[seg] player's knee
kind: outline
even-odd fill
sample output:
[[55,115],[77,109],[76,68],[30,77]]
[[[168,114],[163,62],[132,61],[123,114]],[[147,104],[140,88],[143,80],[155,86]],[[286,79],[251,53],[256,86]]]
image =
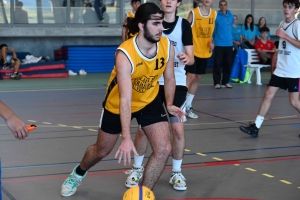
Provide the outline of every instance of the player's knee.
[[159,148],[157,152],[157,155],[165,157],[168,157],[170,154],[172,150],[172,146],[170,142],[166,143],[168,144],[163,145],[160,147]]
[[102,159],[106,157],[110,152],[103,148],[95,146],[90,146],[92,147],[89,147],[87,151],[96,151],[96,154],[95,154],[97,158],[98,159]]
[[268,90],[265,92],[265,96],[264,99],[267,100],[272,100],[274,96],[274,94]]
[[173,135],[174,139],[179,140],[183,140],[184,138],[184,131],[180,129],[173,129]]
[[295,108],[299,108],[299,104],[300,104],[298,99],[290,99],[290,103],[292,107],[293,106]]

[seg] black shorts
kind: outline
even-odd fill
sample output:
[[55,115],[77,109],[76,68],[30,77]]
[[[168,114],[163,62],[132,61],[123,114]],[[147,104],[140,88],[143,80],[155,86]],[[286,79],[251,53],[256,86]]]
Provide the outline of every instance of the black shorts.
[[208,62],[208,58],[199,58],[195,56],[194,57],[195,61],[193,65],[186,65],[185,69],[186,71],[187,72],[193,74],[198,74],[198,75],[202,74],[206,74],[206,70]]
[[284,90],[288,89],[289,92],[299,92],[299,78],[291,78],[279,77],[273,74],[269,83],[269,86],[277,87]]
[[[167,115],[161,102],[162,102],[160,95],[156,95],[158,96],[149,104],[139,111],[131,114],[131,119],[136,118],[138,123],[142,127],[143,127],[156,123],[166,121],[168,121],[167,116]],[[120,116],[119,114],[114,114],[103,108],[102,110],[99,127],[101,128],[101,130],[107,133],[112,134],[120,134],[122,131],[121,125]]]
[[[186,86],[176,86],[175,93],[174,97],[173,104],[174,105],[185,110],[186,98],[187,92],[188,90]],[[162,103],[166,104],[164,89],[164,86],[162,85],[160,85],[159,93],[160,97],[161,95]],[[170,114],[169,115],[171,123],[174,122],[179,122],[179,120],[174,116]]]

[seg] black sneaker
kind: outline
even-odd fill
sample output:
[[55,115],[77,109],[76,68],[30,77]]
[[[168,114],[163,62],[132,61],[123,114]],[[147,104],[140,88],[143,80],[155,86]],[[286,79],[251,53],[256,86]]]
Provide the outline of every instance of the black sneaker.
[[19,80],[20,78],[20,74],[18,73],[13,73],[10,77],[12,78],[10,79]]
[[241,126],[239,127],[241,131],[250,135],[255,138],[259,137],[258,136],[259,129],[257,128],[255,123],[250,122],[249,125],[250,126],[245,127],[247,126]]
[[5,62],[4,65],[4,67],[9,68],[10,67],[10,63]]

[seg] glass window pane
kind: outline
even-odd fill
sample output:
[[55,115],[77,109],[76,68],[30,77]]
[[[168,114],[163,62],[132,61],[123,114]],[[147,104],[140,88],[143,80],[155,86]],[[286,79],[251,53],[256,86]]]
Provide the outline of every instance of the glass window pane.
[[[238,24],[244,24],[244,22],[246,15],[251,14],[251,0],[227,0],[228,8],[230,10],[233,15],[237,15],[238,19]],[[219,11],[219,1],[215,1],[213,5],[213,8],[217,11]],[[255,17],[254,15],[254,20],[256,20]],[[256,2],[258,2],[257,0]],[[254,22],[255,24],[255,21]]]
[[119,0],[118,1],[112,0],[71,0],[71,10],[70,15],[71,23],[78,24],[113,24],[120,23],[120,15],[119,17],[120,11]]
[[[38,22],[37,19],[37,5],[35,0],[22,0],[21,3],[15,3],[15,22],[16,24],[25,23],[32,23],[34,24]],[[27,16],[27,19],[24,18]]]
[[8,0],[0,0],[0,9],[1,7],[0,14],[0,24],[6,24],[10,23],[10,1]]
[[51,24],[55,23],[59,24],[62,23],[66,23],[66,7],[63,6],[64,0],[24,0],[16,2],[15,7],[15,24]]
[[269,0],[262,0],[258,1],[255,1],[254,22],[256,24],[258,24],[259,18],[264,17],[266,18],[267,25],[271,25],[271,24],[275,25],[279,25],[279,24],[284,18],[282,10],[282,0],[272,0],[272,2]]
[[177,11],[177,15],[184,18],[187,18],[189,13],[193,8],[193,0],[182,0],[181,4],[178,8]]

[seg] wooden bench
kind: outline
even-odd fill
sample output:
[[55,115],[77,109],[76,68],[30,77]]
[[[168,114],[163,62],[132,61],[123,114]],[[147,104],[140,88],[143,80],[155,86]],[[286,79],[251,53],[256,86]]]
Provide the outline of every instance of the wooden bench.
[[250,84],[251,84],[251,78],[255,70],[256,73],[257,81],[256,85],[262,85],[261,80],[261,74],[260,69],[264,67],[271,67],[271,65],[265,64],[257,64],[259,61],[258,54],[255,49],[245,49],[248,54],[248,58],[247,65],[244,66],[247,67],[248,67],[250,71],[250,73],[249,78],[247,83]]

